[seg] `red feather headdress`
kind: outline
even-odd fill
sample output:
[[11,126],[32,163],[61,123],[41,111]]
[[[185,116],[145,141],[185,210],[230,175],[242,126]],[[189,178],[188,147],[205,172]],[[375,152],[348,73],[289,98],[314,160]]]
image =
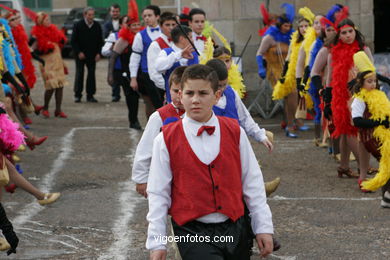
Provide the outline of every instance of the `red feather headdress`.
[[8,11],[8,12],[5,17],[7,19],[11,16],[16,14],[20,11],[11,8],[5,5],[1,4],[0,3],[0,7]]
[[131,24],[134,23],[139,22],[138,6],[136,2],[136,0],[129,0],[128,5],[128,12],[129,22],[127,23]]

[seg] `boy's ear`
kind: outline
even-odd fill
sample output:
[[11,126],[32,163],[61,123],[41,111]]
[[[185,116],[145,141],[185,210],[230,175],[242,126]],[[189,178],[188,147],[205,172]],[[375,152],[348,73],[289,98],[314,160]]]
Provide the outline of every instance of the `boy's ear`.
[[216,101],[215,104],[218,102],[222,95],[222,91],[223,90],[219,89],[215,92]]

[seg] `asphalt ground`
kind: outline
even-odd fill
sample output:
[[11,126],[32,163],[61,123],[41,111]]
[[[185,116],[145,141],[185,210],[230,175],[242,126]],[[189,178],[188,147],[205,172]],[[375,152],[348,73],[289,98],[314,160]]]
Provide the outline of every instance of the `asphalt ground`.
[[[106,84],[107,60],[100,61],[97,66],[97,98],[100,103],[87,103],[84,96],[81,104],[73,103],[74,60],[66,60],[69,67],[69,86],[65,87],[63,110],[70,117],[66,119],[54,118],[54,98],[50,107],[51,118],[45,119],[41,116],[31,115],[32,121],[31,130],[39,136],[48,135],[48,140],[33,151],[18,153],[22,160],[23,176],[43,191],[61,192],[62,196],[56,203],[43,207],[38,205],[34,197],[18,188],[14,194],[3,192],[3,204],[20,240],[16,255],[7,257],[5,253],[0,253],[0,259],[149,259],[145,248],[147,201],[136,193],[134,185],[130,180],[132,160],[141,132],[128,128],[127,111],[123,95],[119,103],[111,103],[111,88]],[[380,208],[380,192],[365,194],[359,191],[356,179],[337,178],[337,164],[325,149],[313,146],[313,131],[301,133],[299,139],[287,139],[279,126],[280,114],[273,119],[265,120],[255,116],[258,123],[275,134],[275,150],[270,155],[261,144],[251,142],[267,182],[280,175],[282,181],[277,191],[268,199],[273,215],[275,235],[282,245],[280,250],[271,255],[268,259],[390,259],[390,210]],[[32,91],[33,100],[40,105],[43,101],[43,87],[40,79]],[[141,124],[145,126],[144,106],[141,99],[139,115]],[[170,247],[168,259],[174,259],[174,252]],[[350,166],[356,170],[356,163],[352,162]],[[378,166],[373,159],[372,166]],[[257,254],[251,259],[259,259]]]

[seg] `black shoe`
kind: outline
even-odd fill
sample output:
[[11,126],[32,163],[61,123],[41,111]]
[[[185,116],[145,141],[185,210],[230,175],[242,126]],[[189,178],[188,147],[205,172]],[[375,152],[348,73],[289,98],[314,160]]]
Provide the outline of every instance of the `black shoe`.
[[97,103],[99,101],[97,100],[93,97],[89,97],[91,98],[87,98],[87,102]]
[[138,130],[142,130],[142,128],[139,122],[137,121],[133,123],[130,123],[130,128],[132,128]]
[[120,101],[120,97],[113,97],[112,100],[112,102],[119,102]]
[[75,97],[74,100],[75,103],[80,103],[81,101],[81,97]]

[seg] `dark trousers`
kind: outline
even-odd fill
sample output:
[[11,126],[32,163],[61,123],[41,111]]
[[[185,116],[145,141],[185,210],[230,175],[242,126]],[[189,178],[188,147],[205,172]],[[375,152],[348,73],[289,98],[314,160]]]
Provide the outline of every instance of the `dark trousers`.
[[[228,220],[222,223],[213,224],[209,224],[193,221],[180,226],[172,220],[172,224],[175,236],[179,236],[182,240],[177,243],[181,256],[183,260],[197,260],[201,259],[208,260],[250,260],[248,241],[249,232],[245,217],[241,217],[235,222]],[[209,236],[210,242],[199,242],[183,241],[184,237],[188,237],[188,235],[194,239],[201,236],[205,239]],[[213,241],[216,236],[220,239],[222,235],[225,238],[229,237],[230,241],[226,242],[219,242]]]
[[96,62],[94,59],[87,59],[81,60],[77,57],[75,58],[76,64],[76,72],[74,86],[74,93],[75,97],[79,97],[80,98],[82,97],[83,87],[84,71],[84,67],[86,66],[88,71],[86,84],[86,88],[87,98],[91,98],[96,92],[96,80],[95,76]]
[[144,72],[139,72],[141,73],[138,73],[137,81],[139,89],[140,92],[145,95],[149,96],[153,105],[155,109],[157,109],[163,106],[164,96],[163,96],[164,91],[161,90],[155,86],[154,82],[150,79],[149,74]]
[[130,82],[128,78],[122,76],[122,71],[118,70],[114,70],[113,79],[114,77],[114,84],[118,86],[119,92],[120,90],[120,86],[122,86],[125,97],[128,110],[128,118],[130,123],[134,123],[138,121],[138,116],[137,118],[138,112],[139,97],[138,93],[133,90],[130,86]]
[[115,82],[114,83],[111,87],[112,89],[112,98],[118,98],[119,100],[120,96],[120,88],[121,86]]

